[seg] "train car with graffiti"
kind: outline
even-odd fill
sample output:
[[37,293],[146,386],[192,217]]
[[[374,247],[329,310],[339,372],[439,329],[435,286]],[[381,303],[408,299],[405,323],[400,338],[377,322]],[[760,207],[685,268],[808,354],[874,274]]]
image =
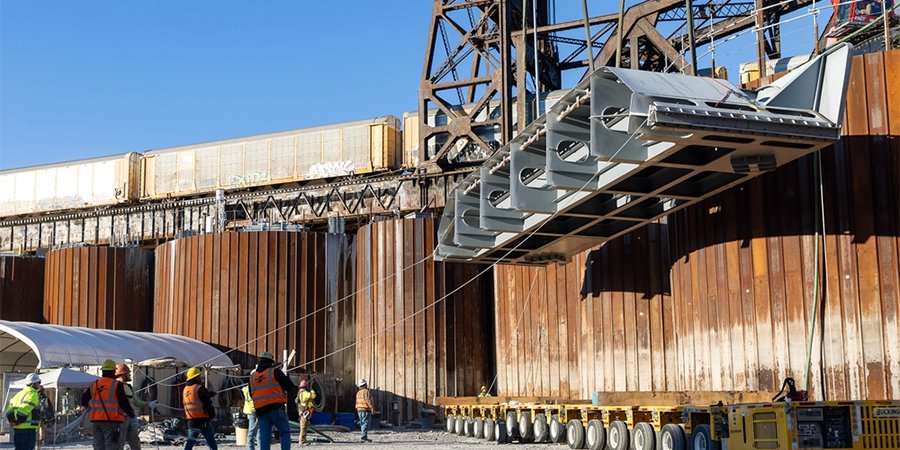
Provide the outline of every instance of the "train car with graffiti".
[[282,185],[306,180],[338,177],[389,170],[400,166],[402,140],[399,121],[394,115],[376,118],[190,145],[145,152],[141,161],[141,199],[149,200],[204,195],[220,189],[230,190]]

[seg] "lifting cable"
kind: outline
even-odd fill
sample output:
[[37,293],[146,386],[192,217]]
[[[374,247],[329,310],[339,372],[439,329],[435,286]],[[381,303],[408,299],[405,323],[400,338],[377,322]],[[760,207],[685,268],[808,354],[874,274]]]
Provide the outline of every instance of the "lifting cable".
[[[372,339],[406,321],[415,317],[440,303],[499,264],[499,261],[515,251],[532,237],[539,229],[537,226],[534,230],[529,233],[516,245],[496,261],[487,266],[486,268],[450,292],[435,301],[431,304],[393,324],[360,339],[355,342],[317,358],[315,358],[298,365],[291,370],[324,360],[356,346],[362,342]],[[636,131],[629,136],[610,158],[613,159],[639,134],[639,130],[646,124],[648,119],[645,118],[636,128]],[[592,176],[584,185],[574,192],[581,192],[601,173],[597,173]],[[560,213],[557,211],[549,216],[548,221]]]
[[[356,346],[361,342],[369,340],[417,316],[434,307],[483,275],[494,268],[501,260],[515,251],[532,237],[540,228],[536,227],[530,232],[511,249],[506,252],[499,260],[492,263],[472,277],[430,304],[397,322],[343,347],[316,358],[306,361],[288,369],[288,372],[326,359]],[[436,249],[427,256],[399,272],[395,272],[370,285],[344,297],[314,312],[310,313],[246,342],[243,346],[261,339],[309,317],[318,312],[332,307],[351,298],[356,294],[375,286],[379,283],[396,276],[434,256]],[[640,133],[640,129],[646,124],[648,119],[646,117],[635,129],[610,158],[613,159]],[[600,173],[596,173],[589,178],[575,193],[584,191]],[[545,220],[550,220],[557,216],[560,212],[556,211]],[[239,346],[222,354],[228,354],[238,350]],[[181,371],[165,379],[170,379],[185,372]],[[201,365],[212,362],[216,357],[204,361]],[[226,390],[238,388],[234,387]]]
[[[805,371],[805,390],[809,392],[811,385],[811,358],[815,334],[816,322],[822,319],[824,328],[824,297],[822,301],[822,307],[819,306],[819,297],[825,294],[825,289],[820,290],[821,280],[827,276],[827,257],[826,222],[824,196],[824,185],[822,173],[821,149],[814,154],[814,184],[817,180],[818,191],[814,202],[814,213],[816,225],[815,230],[814,281],[813,304],[808,317],[809,323],[809,336],[807,342],[807,349]],[[826,399],[824,377],[820,376],[821,382],[822,400]],[[823,253],[822,263],[819,260],[820,229]],[[824,340],[824,329],[818,331]],[[820,357],[820,369],[823,362]],[[820,271],[825,272],[820,277]]]

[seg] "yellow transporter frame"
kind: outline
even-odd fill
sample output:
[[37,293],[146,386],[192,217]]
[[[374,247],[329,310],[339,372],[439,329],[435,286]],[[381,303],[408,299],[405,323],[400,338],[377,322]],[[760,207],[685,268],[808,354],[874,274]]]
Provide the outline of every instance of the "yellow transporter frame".
[[504,431],[501,437],[505,443],[514,440],[525,442],[567,442],[570,448],[651,449],[716,448],[725,447],[738,450],[818,448],[857,449],[900,449],[900,401],[848,401],[844,402],[797,402],[675,407],[671,406],[623,406],[574,404],[445,405],[445,416],[453,419],[456,434],[497,439],[496,433],[476,433],[474,424],[481,420],[482,430],[487,419]]

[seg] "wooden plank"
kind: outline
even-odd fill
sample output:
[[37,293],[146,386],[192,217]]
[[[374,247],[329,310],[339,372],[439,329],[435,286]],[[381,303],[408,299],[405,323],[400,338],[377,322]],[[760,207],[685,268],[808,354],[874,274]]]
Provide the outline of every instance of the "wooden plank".
[[[886,97],[886,91],[885,87],[886,81],[884,73],[884,52],[877,52],[863,55],[862,59],[865,70],[865,84],[866,106],[865,110],[868,114],[868,135],[873,136],[880,136],[889,134],[889,128],[888,107]],[[862,91],[854,94],[861,95]]]
[[[885,90],[886,104],[888,120],[888,131],[891,136],[895,136],[900,135],[900,83],[892,82],[881,83]],[[896,74],[900,73],[900,51],[891,51],[884,53],[884,66],[883,73],[887,74],[891,74],[892,78]]]

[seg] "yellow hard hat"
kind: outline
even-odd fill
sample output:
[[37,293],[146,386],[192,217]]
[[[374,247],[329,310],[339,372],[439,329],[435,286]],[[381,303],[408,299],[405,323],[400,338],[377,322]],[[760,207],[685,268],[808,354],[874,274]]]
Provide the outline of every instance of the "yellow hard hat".
[[187,372],[186,380],[190,380],[199,376],[203,373],[201,369],[196,367],[191,367]]
[[109,359],[107,359],[102,363],[101,370],[104,371],[115,371],[117,367],[116,368],[116,364],[113,360]]

